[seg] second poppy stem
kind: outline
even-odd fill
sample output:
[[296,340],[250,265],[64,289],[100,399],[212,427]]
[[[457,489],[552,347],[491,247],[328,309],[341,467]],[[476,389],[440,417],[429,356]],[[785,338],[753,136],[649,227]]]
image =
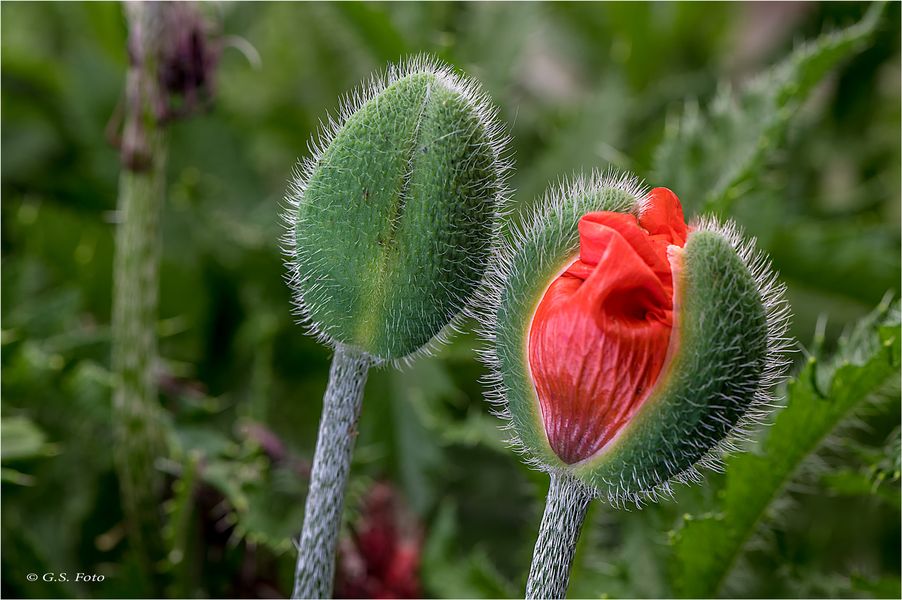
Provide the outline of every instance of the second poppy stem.
[[591,498],[584,488],[570,476],[559,472],[551,472],[551,480],[539,534],[536,543],[526,590],[526,599],[565,599],[569,581],[569,577],[577,543]]
[[361,408],[363,392],[371,359],[366,353],[340,345],[335,352],[330,370],[329,382],[325,395],[305,509],[304,521],[300,542],[292,598],[330,598],[332,594],[337,542],[341,524],[344,498],[357,431],[357,423]]

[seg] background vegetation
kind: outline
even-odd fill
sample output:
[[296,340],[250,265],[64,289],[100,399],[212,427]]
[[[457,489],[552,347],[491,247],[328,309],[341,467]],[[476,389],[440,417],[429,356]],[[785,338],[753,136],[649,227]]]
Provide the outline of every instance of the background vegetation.
[[[621,513],[595,502],[581,542],[571,588],[573,597],[746,596],[900,596],[899,310],[880,300],[900,293],[900,13],[896,2],[863,26],[781,63],[801,41],[858,22],[870,6],[862,3],[698,4],[379,3],[229,4],[204,6],[223,46],[211,109],[171,128],[167,198],[163,216],[158,375],[169,451],[155,463],[167,480],[160,574],[148,585],[128,550],[113,459],[110,359],[110,309],[118,156],[104,135],[124,86],[126,29],[120,5],[111,3],[2,3],[2,515],[2,592],[5,597],[284,596],[289,590],[297,534],[330,354],[293,323],[278,246],[280,205],[290,171],[320,120],[337,109],[339,97],[388,62],[421,50],[433,53],[479,79],[497,103],[513,137],[515,206],[521,211],[551,183],[576,170],[614,165],[676,190],[692,215],[707,210],[731,216],[760,240],[788,284],[799,351],[786,407],[752,449],[697,487],[680,489],[674,501]],[[521,595],[548,477],[525,469],[508,449],[481,395],[475,337],[468,333],[403,372],[384,369],[370,374],[352,477],[338,593],[502,598]],[[26,581],[27,573],[68,573],[70,581]],[[76,572],[104,574],[103,583],[73,582]]]

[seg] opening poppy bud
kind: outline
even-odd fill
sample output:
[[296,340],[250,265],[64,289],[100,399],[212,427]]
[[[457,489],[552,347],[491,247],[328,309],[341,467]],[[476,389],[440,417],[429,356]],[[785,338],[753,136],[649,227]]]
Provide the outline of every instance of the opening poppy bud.
[[469,303],[486,270],[497,231],[497,215],[505,190],[504,180],[507,164],[502,156],[505,139],[488,99],[472,82],[427,59],[417,58],[397,67],[352,96],[337,123],[332,122],[296,176],[285,219],[290,229],[284,241],[289,259],[290,281],[300,315],[323,342],[361,349],[377,360],[400,359],[418,351],[453,321]]
[[787,309],[767,264],[733,228],[702,220],[688,227],[676,194],[662,187],[645,194],[633,179],[594,176],[549,195],[511,245],[503,249],[493,275],[494,293],[486,299],[485,333],[493,342],[487,356],[496,383],[495,394],[516,435],[514,441],[531,462],[550,471],[565,471],[612,502],[641,501],[667,490],[670,481],[697,478],[696,466],[714,461],[725,444],[754,413],[785,366]]

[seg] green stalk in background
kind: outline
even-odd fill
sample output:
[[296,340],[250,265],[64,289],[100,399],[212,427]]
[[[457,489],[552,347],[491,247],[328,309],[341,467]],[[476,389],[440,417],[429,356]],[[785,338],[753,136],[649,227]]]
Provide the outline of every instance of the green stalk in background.
[[162,425],[155,371],[157,359],[156,329],[161,245],[159,222],[165,197],[166,125],[176,114],[170,102],[179,95],[178,115],[190,112],[208,80],[206,70],[212,67],[214,56],[203,44],[195,44],[203,24],[191,4],[138,2],[123,5],[129,30],[128,45],[129,64],[123,107],[123,129],[120,144],[122,168],[119,185],[118,218],[113,276],[112,325],[112,366],[115,377],[113,404],[116,445],[114,453],[131,547],[144,572],[150,575],[161,552],[160,531],[161,525],[160,504],[163,479],[153,463],[166,452],[165,432]]
[[153,100],[161,94],[154,75],[159,54],[153,32],[160,27],[162,4],[128,3],[125,8],[129,29],[129,59],[124,108],[124,128],[121,144],[123,170],[120,176],[112,312],[112,366],[116,380],[113,405],[116,442],[114,453],[131,546],[146,572],[150,572],[153,559],[160,553],[157,532],[160,528],[159,501],[162,481],[153,461],[165,450],[154,370],[157,356],[156,324],[159,281],[159,259],[160,251],[159,220],[165,192],[166,141],[163,128],[152,107]]

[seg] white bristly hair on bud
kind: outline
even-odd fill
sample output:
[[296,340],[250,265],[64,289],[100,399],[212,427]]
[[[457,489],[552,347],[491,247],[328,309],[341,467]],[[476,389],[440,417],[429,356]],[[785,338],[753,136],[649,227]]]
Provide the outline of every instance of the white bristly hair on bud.
[[764,367],[748,408],[728,436],[713,446],[693,467],[673,478],[675,483],[698,483],[702,478],[702,468],[722,472],[724,456],[737,450],[749,441],[753,430],[766,424],[766,418],[771,410],[780,406],[781,400],[776,397],[777,387],[784,380],[791,362],[790,355],[796,351],[796,342],[787,334],[791,323],[791,308],[786,298],[786,285],[778,280],[779,274],[773,267],[771,261],[764,252],[757,248],[757,238],[745,236],[740,227],[732,220],[722,222],[711,216],[703,216],[693,220],[690,225],[692,232],[708,231],[723,237],[733,249],[755,281],[759,296],[764,309],[767,329]]
[[[280,241],[281,250],[285,257],[286,281],[292,291],[293,313],[310,334],[322,343],[334,348],[337,343],[310,315],[310,305],[316,301],[317,282],[305,281],[303,286],[297,252],[299,236],[304,236],[302,224],[298,222],[297,215],[310,181],[324,154],[349,118],[393,84],[411,75],[430,74],[462,98],[475,114],[494,159],[497,192],[485,200],[492,205],[494,229],[491,238],[484,241],[487,249],[499,235],[501,220],[509,214],[509,190],[507,182],[512,163],[509,153],[509,135],[498,118],[498,109],[474,81],[433,57],[420,54],[388,66],[384,72],[372,75],[368,81],[354,89],[341,99],[337,116],[327,115],[325,121],[321,121],[317,133],[308,143],[309,156],[300,161],[293,170],[292,179],[284,200],[281,216],[285,231]],[[477,293],[486,284],[484,279],[471,292],[455,288],[448,290],[456,297],[454,304],[461,308],[446,315],[447,324],[424,345],[408,355],[389,361],[396,367],[402,368],[408,366],[418,357],[430,354],[447,341],[454,332],[458,331]],[[408,328],[412,325],[398,315],[389,315],[398,328]],[[386,362],[374,357],[374,366]],[[309,290],[306,295],[301,291],[304,286]]]
[[[636,431],[633,446],[625,445],[603,462],[573,466],[554,459],[534,396],[535,388],[525,354],[531,318],[549,285],[579,251],[578,221],[588,212],[607,209],[640,217],[648,208],[647,191],[635,178],[610,172],[580,178],[552,189],[520,225],[511,226],[509,238],[501,241],[478,306],[479,333],[486,342],[479,355],[489,370],[484,379],[487,397],[510,433],[509,444],[529,466],[549,473],[551,482],[527,584],[526,598],[565,598],[575,549],[588,504],[598,496],[617,508],[629,508],[673,496],[673,484],[700,482],[703,469],[721,469],[723,457],[767,414],[772,392],[785,373],[792,341],[786,336],[790,314],[784,290],[765,255],[756,250],[754,239],[745,239],[734,224],[702,219],[693,223],[684,248],[673,246],[668,250],[674,282],[674,332],[679,326],[679,314],[695,314],[688,331],[712,353],[725,355],[709,381],[702,365],[711,358],[710,352],[690,352],[679,365],[697,379],[677,377],[671,380],[669,410],[652,413],[663,421]],[[705,294],[704,282],[719,281],[733,293],[710,295],[710,312],[677,304],[683,264],[682,250],[699,234],[691,280],[694,294]],[[755,326],[747,348],[738,343],[736,351],[720,352],[718,344],[734,345],[743,333],[729,317],[734,307]],[[709,411],[687,427],[671,427],[688,409]]]
[[[757,249],[753,238],[745,238],[734,222],[720,223],[713,218],[705,217],[692,222],[690,236],[703,230],[718,235],[732,248],[754,281],[766,319],[766,348],[762,371],[753,389],[747,390],[751,401],[745,413],[724,438],[689,440],[688,444],[704,453],[695,463],[679,472],[669,458],[665,462],[675,474],[665,478],[656,473],[648,480],[638,472],[619,475],[640,484],[638,493],[626,480],[606,482],[611,490],[603,494],[605,500],[616,507],[627,508],[631,505],[641,508],[644,504],[673,496],[672,485],[697,483],[702,480],[704,470],[722,471],[724,454],[738,450],[756,426],[762,424],[767,414],[777,403],[774,397],[776,387],[783,379],[790,362],[788,355],[795,343],[787,335],[791,311],[785,297],[785,286],[779,282],[768,258]],[[489,369],[483,379],[487,400],[493,405],[493,413],[504,421],[502,428],[509,433],[508,445],[532,468],[552,473],[559,471],[561,467],[548,464],[524,442],[515,430],[508,397],[509,390],[505,383],[497,352],[498,312],[506,289],[515,276],[515,258],[542,234],[546,234],[550,215],[559,219],[569,210],[573,198],[601,188],[615,188],[635,198],[634,206],[624,211],[639,217],[647,207],[647,190],[635,177],[610,171],[597,173],[555,186],[532,208],[523,222],[510,227],[508,239],[502,240],[487,278],[487,285],[482,288],[475,316],[479,324],[479,333],[486,343],[478,351],[480,359]],[[540,255],[541,249],[528,248],[538,262],[561,259],[560,253],[551,258]],[[571,255],[579,249],[576,238],[570,246]],[[588,490],[598,496],[598,490]]]
[[753,431],[767,425],[767,417],[773,409],[781,406],[781,400],[776,396],[778,385],[783,382],[791,362],[790,355],[797,350],[795,341],[787,335],[791,321],[791,308],[785,297],[786,285],[780,282],[769,258],[757,246],[755,238],[745,236],[739,226],[732,220],[722,222],[711,216],[701,216],[690,223],[690,237],[695,233],[705,231],[717,234],[730,245],[754,280],[764,309],[767,329],[764,368],[753,390],[748,390],[752,399],[743,415],[724,438],[714,441],[707,439],[689,441],[700,449],[707,448],[703,456],[689,467],[665,480],[637,493],[629,491],[621,484],[619,493],[606,495],[606,501],[618,508],[628,508],[631,504],[641,509],[646,503],[674,498],[673,485],[690,485],[702,483],[705,471],[724,472],[724,457],[740,450],[751,441]]

